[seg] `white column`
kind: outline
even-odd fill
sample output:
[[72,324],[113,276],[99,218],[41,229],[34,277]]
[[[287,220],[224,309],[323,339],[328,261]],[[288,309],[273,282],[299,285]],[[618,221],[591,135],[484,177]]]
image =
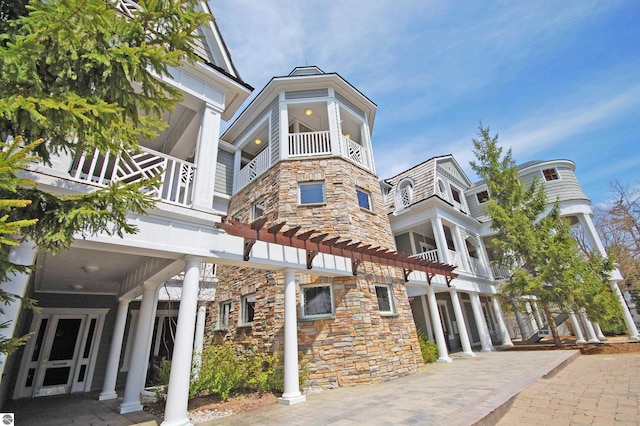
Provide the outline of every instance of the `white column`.
[[429,310],[427,304],[427,299],[425,295],[421,295],[420,297],[424,315],[425,317],[425,322],[427,326],[427,329],[429,340],[433,342],[435,339],[433,331],[433,329],[431,321],[429,317]]
[[193,206],[199,209],[211,210],[213,206],[214,188],[218,149],[218,140],[220,132],[220,125],[221,117],[219,112],[215,110],[213,106],[206,104],[203,109],[197,146],[196,159],[196,166],[193,195]]
[[332,155],[341,155],[341,144],[343,133],[340,122],[340,117],[339,108],[334,98],[333,100],[334,92],[333,88],[329,88],[329,95],[330,99],[327,104],[328,123]]
[[198,308],[196,320],[196,325],[194,347],[193,375],[196,377],[199,375],[199,371],[201,366],[201,357],[204,347],[205,322],[206,320],[206,306],[203,304]]
[[280,159],[285,159],[289,157],[289,130],[288,109],[288,105],[285,101],[285,93],[281,92],[279,96],[279,134],[280,142],[279,140]]
[[574,335],[576,336],[576,344],[585,344],[587,343],[585,339],[584,338],[580,324],[577,318],[575,313],[571,310],[568,314],[574,331]]
[[612,281],[609,284],[611,289],[616,297],[617,297],[622,309],[623,314],[623,318],[627,328],[627,332],[630,340],[638,341],[640,338],[637,327],[627,305],[621,292],[616,282]]
[[545,324],[540,313],[537,303],[535,300],[531,300],[530,302],[536,322],[538,326],[538,328],[542,328]]
[[482,347],[481,351],[483,352],[496,351],[491,342],[490,337],[488,330],[488,327],[485,320],[479,296],[477,293],[470,293],[469,295],[474,316],[480,339]]
[[[3,312],[0,316],[0,323],[7,323],[5,328],[0,328],[0,337],[10,340],[14,335],[16,326],[16,322],[20,314],[22,306],[22,302],[21,298],[25,296],[29,283],[30,277],[30,273],[7,273],[7,281],[1,283],[2,289],[6,292],[19,297],[8,304],[1,307]],[[37,253],[37,246],[29,240],[21,242],[19,246],[12,247],[9,251],[8,260],[14,264],[24,266],[30,266],[34,264]],[[7,358],[6,354],[0,352],[0,377],[3,376]]]
[[452,260],[453,259],[449,259],[449,253],[447,244],[444,232],[443,224],[441,219],[438,215],[437,217],[431,220],[432,227],[437,246],[438,258],[441,263],[451,264]]
[[516,308],[518,307],[514,305],[515,309],[515,314],[519,329],[520,329],[521,337],[521,341],[526,343],[528,335],[528,331],[525,325],[522,313]]
[[145,283],[143,286],[143,294],[138,319],[128,375],[127,376],[123,400],[120,406],[120,413],[124,414],[137,411],[141,411],[144,408],[140,402],[140,393],[143,389],[145,380],[145,374],[148,363],[148,347],[150,343],[150,335],[153,331],[153,319],[154,306],[156,299],[157,284],[153,283]]
[[177,426],[190,425],[188,413],[189,383],[190,385],[194,337],[198,297],[201,259],[188,257],[186,261],[184,278],[176,328],[175,339],[164,416],[164,420],[160,425],[165,426]]
[[301,403],[306,401],[306,397],[301,394],[299,387],[298,343],[297,332],[296,291],[295,272],[291,270],[285,270],[284,314],[284,390],[283,394],[278,400],[279,404],[290,405]]
[[462,238],[459,227],[457,225],[453,225],[453,230],[452,234],[454,241],[454,245],[460,257],[461,267],[466,271],[472,272],[472,269],[470,263],[469,255],[467,250],[466,241]]
[[368,165],[369,169],[372,173],[376,174],[376,170],[371,139],[371,133],[370,129],[368,125],[368,117],[365,117],[365,119],[360,126],[361,140],[363,141],[363,145],[365,149],[365,154],[368,160]]
[[439,355],[437,362],[452,362],[452,359],[448,355],[444,334],[435,295],[435,289],[430,285],[427,289],[427,297],[429,305],[429,309],[431,316],[431,320],[433,327]]
[[582,213],[576,215],[579,223],[584,232],[585,236],[590,244],[592,250],[598,253],[603,257],[607,257],[606,251],[599,237],[591,219],[587,214]]
[[601,341],[606,340],[606,336],[604,335],[600,326],[597,322],[593,322],[592,324],[595,330],[597,338]]
[[103,386],[102,391],[99,396],[100,401],[104,400],[115,399],[117,396],[115,389],[117,380],[118,370],[127,316],[130,300],[122,299],[119,302],[113,331]]
[[502,346],[505,347],[512,347],[513,345],[508,332],[501,309],[500,304],[495,296],[490,297],[493,307],[494,312],[496,316],[496,322],[497,320],[499,330],[501,334]]
[[600,343],[595,333],[595,331],[584,310],[581,310],[578,315],[582,321],[583,324],[587,335],[588,340],[586,341],[589,343]]
[[454,313],[456,320],[463,350],[463,355],[470,357],[476,356],[475,355],[472,350],[467,329],[459,299],[457,291],[451,287],[450,292]]

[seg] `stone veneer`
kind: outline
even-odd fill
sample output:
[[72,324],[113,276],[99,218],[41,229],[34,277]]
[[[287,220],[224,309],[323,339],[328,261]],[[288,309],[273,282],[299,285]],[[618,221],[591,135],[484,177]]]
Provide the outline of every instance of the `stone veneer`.
[[[402,271],[393,267],[362,262],[355,277],[321,277],[312,274],[298,274],[297,306],[300,310],[300,285],[332,283],[335,311],[332,317],[314,320],[298,319],[298,337],[301,367],[308,372],[308,384],[325,388],[375,383],[415,372],[423,365],[415,327],[402,276]],[[352,163],[341,158],[329,158],[281,161],[233,197],[230,202],[229,217],[246,222],[251,222],[250,214],[252,203],[262,199],[269,224],[285,220],[288,226],[301,226],[303,231],[314,229],[319,232],[393,250],[395,245],[376,176]],[[216,341],[230,339],[240,346],[283,353],[284,297],[284,273],[226,266],[218,269],[217,303],[209,307],[209,339]],[[326,203],[319,205],[298,205],[298,182],[324,181]],[[391,285],[395,308],[395,314],[381,314],[378,309],[375,284]],[[256,294],[254,321],[251,325],[239,325],[242,295]],[[229,329],[217,330],[219,304],[230,300],[232,304]],[[356,186],[370,193],[373,207],[371,211],[359,207],[356,194]]]

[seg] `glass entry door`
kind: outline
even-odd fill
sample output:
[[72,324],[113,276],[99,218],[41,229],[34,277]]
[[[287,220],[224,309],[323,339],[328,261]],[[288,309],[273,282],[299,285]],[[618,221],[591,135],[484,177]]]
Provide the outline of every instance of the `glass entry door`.
[[[33,334],[26,347],[21,365],[14,397],[34,397],[63,394],[90,390],[91,377],[97,353],[97,348],[101,332],[103,320],[107,310],[91,310],[91,313],[42,313],[35,316],[32,325]],[[84,311],[84,309],[76,309],[74,311]]]

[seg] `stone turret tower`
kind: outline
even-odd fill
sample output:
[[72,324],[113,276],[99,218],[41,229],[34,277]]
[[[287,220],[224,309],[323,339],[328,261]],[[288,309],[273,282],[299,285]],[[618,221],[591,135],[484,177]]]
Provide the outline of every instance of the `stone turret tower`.
[[[285,222],[290,227],[295,226],[395,251],[395,245],[374,165],[371,137],[376,105],[336,73],[325,73],[316,67],[295,68],[288,76],[273,78],[222,137],[233,154],[234,193],[229,202],[228,217],[245,222],[267,217],[268,223]],[[363,262],[353,277],[331,277],[314,275],[314,270],[298,275],[298,345],[310,384],[323,387],[346,386],[378,382],[416,371],[422,360],[401,270],[389,266]],[[217,295],[218,305],[211,307],[215,339],[231,339],[239,345],[255,346],[282,353],[283,273],[238,267],[220,267]]]

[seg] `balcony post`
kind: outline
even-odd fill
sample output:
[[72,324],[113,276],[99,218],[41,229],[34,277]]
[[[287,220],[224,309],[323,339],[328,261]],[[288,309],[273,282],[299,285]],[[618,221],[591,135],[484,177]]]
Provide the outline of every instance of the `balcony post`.
[[431,222],[437,247],[438,254],[438,258],[441,259],[441,262],[447,264],[451,264],[452,260],[449,257],[448,248],[444,233],[444,230],[441,218],[437,215],[436,218],[432,219]]
[[288,105],[285,101],[285,97],[284,92],[279,94],[279,127],[280,125],[279,134],[279,144],[280,152],[279,159],[287,159],[289,156],[289,130],[288,109]]
[[458,253],[459,253],[461,265],[460,266],[464,265],[463,269],[466,271],[472,272],[471,262],[466,245],[466,241],[462,238],[459,227],[454,224],[453,227],[453,233],[454,244]]
[[209,212],[213,207],[215,176],[217,159],[221,117],[219,112],[213,106],[206,104],[202,111],[201,123],[197,142],[195,179],[192,206]]
[[334,97],[335,95],[333,88],[329,88],[329,95],[330,99],[327,103],[327,107],[329,131],[332,155],[342,155],[342,147],[343,133],[340,122],[340,110]]
[[371,135],[368,124],[368,119],[369,118],[365,117],[365,121],[360,125],[362,145],[364,151],[364,159],[365,157],[367,162],[366,167],[375,175],[376,171],[371,140]]

